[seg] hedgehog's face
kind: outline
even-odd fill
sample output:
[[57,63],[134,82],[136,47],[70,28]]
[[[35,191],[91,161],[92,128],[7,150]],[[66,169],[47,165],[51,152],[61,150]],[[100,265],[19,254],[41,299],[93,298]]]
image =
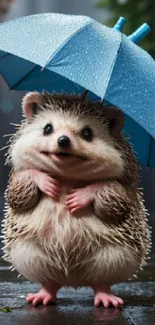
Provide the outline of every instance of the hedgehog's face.
[[119,152],[114,145],[114,140],[109,131],[107,123],[100,120],[96,117],[89,114],[90,113],[85,114],[75,113],[75,111],[56,110],[51,107],[41,111],[30,121],[23,130],[21,135],[14,145],[12,152],[12,158],[14,166],[17,170],[29,168],[35,168],[49,172],[53,176],[60,176],[64,178],[86,180],[94,180],[119,176],[123,173],[123,160]]

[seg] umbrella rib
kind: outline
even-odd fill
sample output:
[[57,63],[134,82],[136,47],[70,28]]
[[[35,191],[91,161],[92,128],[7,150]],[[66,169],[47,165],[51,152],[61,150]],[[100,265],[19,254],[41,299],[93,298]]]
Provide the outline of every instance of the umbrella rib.
[[43,68],[43,69],[46,68],[46,67],[50,61],[54,59],[57,53],[65,46],[66,46],[69,41],[78,34],[86,28],[88,28],[91,24],[92,26],[92,22],[88,21],[90,22],[86,22],[88,23],[82,27],[81,28],[77,30],[64,41],[55,51],[52,55],[50,55],[46,62],[44,67]]
[[11,53],[5,53],[4,55],[0,56],[0,60],[1,59],[7,56],[12,55]]
[[81,96],[81,100],[83,101],[87,94],[88,94],[89,90],[85,89],[82,95]]
[[26,77],[30,74],[32,73],[30,72],[32,72],[40,65],[37,65],[26,74],[17,82],[9,89],[12,90],[17,86],[19,85],[21,81],[23,81],[25,78]]

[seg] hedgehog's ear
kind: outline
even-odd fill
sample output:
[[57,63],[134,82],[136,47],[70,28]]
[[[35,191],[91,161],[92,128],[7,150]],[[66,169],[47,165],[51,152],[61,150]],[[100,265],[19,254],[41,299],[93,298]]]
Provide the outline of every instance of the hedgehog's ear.
[[22,101],[22,106],[23,112],[27,120],[30,120],[33,115],[37,113],[37,106],[41,105],[43,101],[43,95],[37,92],[28,92],[24,97]]
[[123,129],[124,123],[124,113],[122,111],[115,107],[111,106],[108,106],[104,107],[104,114],[108,122],[108,127],[109,125],[110,133],[113,135],[111,136],[117,137],[119,136],[122,129]]

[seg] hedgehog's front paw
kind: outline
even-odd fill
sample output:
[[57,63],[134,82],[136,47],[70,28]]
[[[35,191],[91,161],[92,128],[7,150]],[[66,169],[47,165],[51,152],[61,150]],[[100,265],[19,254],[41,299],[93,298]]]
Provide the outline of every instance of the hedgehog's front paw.
[[60,192],[60,188],[59,183],[58,181],[47,174],[43,172],[36,170],[30,170],[30,173],[33,180],[40,190],[44,193],[48,195],[54,199],[57,199],[59,196]]
[[91,187],[92,186],[86,186],[88,187],[76,189],[71,191],[71,194],[67,195],[66,203],[66,207],[67,207],[70,213],[70,214],[74,214],[75,212],[88,206],[89,205],[90,205],[93,200],[94,196],[94,192]]

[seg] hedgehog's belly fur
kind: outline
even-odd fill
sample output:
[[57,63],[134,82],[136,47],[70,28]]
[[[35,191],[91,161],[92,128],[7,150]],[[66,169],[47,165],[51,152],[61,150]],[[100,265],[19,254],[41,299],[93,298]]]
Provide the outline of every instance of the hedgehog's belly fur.
[[6,228],[6,238],[10,236],[11,239],[6,246],[5,251],[8,255],[11,262],[21,274],[30,280],[42,283],[49,282],[54,280],[62,285],[67,285],[76,287],[85,285],[93,285],[93,284],[106,281],[114,283],[125,280],[132,275],[140,265],[141,261],[136,259],[133,249],[118,243],[109,243],[107,236],[107,228],[102,222],[93,215],[93,211],[89,208],[79,212],[76,216],[71,216],[65,208],[63,204],[53,202],[50,198],[44,197],[35,209],[30,213],[19,215],[14,215],[14,226],[9,225],[9,216]]

